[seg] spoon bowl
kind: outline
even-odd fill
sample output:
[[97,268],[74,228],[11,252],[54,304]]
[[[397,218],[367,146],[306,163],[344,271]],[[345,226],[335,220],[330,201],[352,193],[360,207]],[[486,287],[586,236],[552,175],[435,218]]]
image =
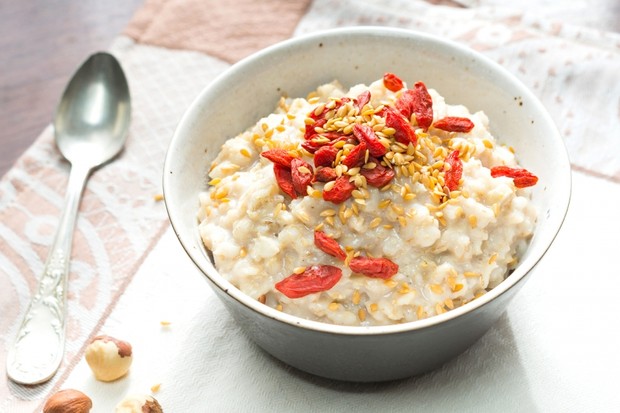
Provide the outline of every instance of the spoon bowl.
[[40,279],[13,344],[8,351],[6,368],[8,377],[15,382],[28,385],[41,383],[50,379],[61,364],[64,352],[67,284],[73,235],[80,199],[86,182],[91,171],[112,159],[122,150],[127,137],[131,113],[130,96],[127,81],[119,63],[112,55],[105,53],[96,53],[86,60],[73,76],[61,98],[54,120],[56,143],[61,153],[72,164],[63,212]]
[[[57,146],[65,158],[72,163],[79,161],[98,166],[113,158],[123,148],[130,120],[130,98],[128,85],[119,62],[108,53],[96,53],[85,62],[69,83],[58,106],[54,121],[54,128]],[[98,150],[91,150],[94,146]]]

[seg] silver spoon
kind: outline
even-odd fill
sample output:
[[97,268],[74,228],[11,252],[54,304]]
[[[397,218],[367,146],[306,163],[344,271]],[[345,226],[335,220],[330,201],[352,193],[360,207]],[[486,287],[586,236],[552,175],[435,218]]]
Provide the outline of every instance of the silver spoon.
[[115,157],[123,147],[127,137],[131,111],[128,85],[120,64],[111,54],[97,53],[90,56],[76,72],[64,91],[54,118],[54,127],[56,143],[61,153],[72,164],[65,201],[65,206],[40,279],[15,340],[7,355],[7,374],[13,381],[23,384],[37,384],[47,381],[54,375],[61,363],[64,354],[67,282],[73,235],[80,200],[86,182],[91,171]]

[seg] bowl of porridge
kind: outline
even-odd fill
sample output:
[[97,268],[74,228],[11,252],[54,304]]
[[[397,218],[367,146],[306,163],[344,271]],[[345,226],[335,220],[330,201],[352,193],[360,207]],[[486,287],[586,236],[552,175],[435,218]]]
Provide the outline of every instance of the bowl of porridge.
[[165,162],[164,191],[169,218],[183,248],[248,336],[273,356],[303,371],[329,378],[352,381],[384,381],[424,373],[455,357],[491,328],[552,243],[563,222],[570,199],[570,166],[562,140],[547,112],[527,88],[497,64],[460,45],[410,31],[381,28],[347,28],[313,34],[274,45],[232,66],[199,95],[181,120],[171,142]]

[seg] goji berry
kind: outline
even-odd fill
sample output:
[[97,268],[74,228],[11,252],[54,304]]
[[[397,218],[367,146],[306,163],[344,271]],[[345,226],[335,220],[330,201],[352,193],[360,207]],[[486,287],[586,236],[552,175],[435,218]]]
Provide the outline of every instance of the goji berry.
[[365,160],[365,156],[367,147],[363,140],[352,149],[349,153],[341,162],[350,169],[354,167],[363,165]]
[[291,163],[294,158],[287,150],[283,149],[271,149],[261,153],[260,155],[276,164],[289,168],[291,167]]
[[445,117],[437,121],[432,125],[436,128],[449,132],[462,132],[466,133],[471,131],[475,125],[469,118],[461,117]]
[[527,170],[522,168],[513,168],[505,166],[497,166],[492,168],[491,169],[491,175],[493,178],[503,176],[513,178],[514,185],[518,188],[523,188],[535,185],[538,181],[538,177],[533,174]]
[[288,195],[293,199],[296,199],[297,195],[293,185],[292,175],[290,169],[277,163],[273,165],[276,181],[278,185],[283,192]]
[[362,274],[369,277],[385,279],[389,279],[398,272],[399,267],[397,264],[386,258],[373,258],[360,256],[358,257],[354,257],[349,264],[349,267],[353,272]]
[[396,92],[403,88],[403,82],[399,77],[392,73],[388,73],[390,72],[384,74],[383,79],[384,86],[389,90],[393,92]]
[[513,180],[515,187],[519,188],[523,188],[533,186],[538,182],[538,177],[534,175],[530,175],[528,176],[524,176],[513,178]]
[[300,146],[308,152],[312,154],[313,154],[321,147],[325,145],[320,144],[320,145],[315,143],[311,140],[305,140],[307,141],[302,142]]
[[330,237],[322,231],[314,231],[314,242],[316,246],[324,252],[339,259],[344,261],[346,257],[346,254],[337,241]]
[[339,176],[334,182],[333,187],[328,190],[323,189],[322,195],[324,200],[337,204],[341,203],[345,201],[351,197],[351,192],[355,189],[355,185],[349,181],[349,176]]
[[[336,142],[348,140],[344,134],[336,132],[326,132],[328,133],[315,134],[309,139],[301,143],[301,146],[307,151],[312,154],[313,154],[320,148],[324,146],[334,145]],[[323,137],[330,140],[321,139],[317,139]]]
[[346,135],[345,135],[341,132],[336,131],[332,131],[328,132],[324,132],[319,135],[330,140],[330,144],[332,144],[340,140],[346,140]]
[[420,128],[427,129],[431,125],[433,120],[432,99],[424,83],[422,82],[416,82],[414,88],[404,91],[400,98],[395,102],[395,106],[406,119],[410,119],[412,114],[415,114],[417,124]]
[[459,157],[459,150],[454,150],[445,158],[444,164],[450,166],[445,168],[445,173],[444,178],[446,187],[451,191],[455,190],[459,187],[459,183],[462,176],[463,170],[463,165],[462,161]]
[[306,123],[304,137],[306,139],[310,139],[316,135],[317,133],[314,129],[318,127],[323,127],[327,121],[325,118],[318,118],[320,119],[316,119],[314,123],[310,125]]
[[371,94],[370,91],[366,90],[358,95],[358,96],[355,100],[355,106],[361,111],[365,105],[369,102],[371,98]]
[[313,169],[311,165],[305,161],[299,158],[295,158],[291,163],[291,170],[292,180],[293,186],[297,194],[304,196],[307,194],[307,186],[311,185],[314,174],[313,173]]
[[328,167],[318,167],[315,171],[315,180],[321,182],[327,182],[331,181],[336,180],[337,176],[337,175],[334,168]]
[[386,108],[385,117],[386,126],[392,128],[396,131],[394,135],[395,140],[406,145],[411,143],[415,146],[417,143],[417,136],[413,127],[401,114],[395,111],[390,108]]
[[319,148],[314,154],[314,163],[315,167],[324,166],[331,167],[333,163],[336,158],[339,149],[333,146],[327,146],[327,145]]
[[378,157],[385,155],[387,152],[387,150],[379,140],[373,129],[369,125],[363,124],[355,124],[353,128],[353,132],[355,137],[357,138],[359,142],[364,142],[368,149],[371,156]]
[[368,185],[381,188],[388,184],[395,176],[395,172],[391,169],[386,167],[379,163],[379,161],[375,160],[376,166],[371,169],[367,169],[363,168],[359,171],[366,179]]
[[275,288],[289,298],[300,298],[315,293],[326,291],[330,289],[338,283],[342,276],[342,270],[334,266],[326,265],[317,265],[305,269],[303,273],[299,274],[293,274],[275,284]]

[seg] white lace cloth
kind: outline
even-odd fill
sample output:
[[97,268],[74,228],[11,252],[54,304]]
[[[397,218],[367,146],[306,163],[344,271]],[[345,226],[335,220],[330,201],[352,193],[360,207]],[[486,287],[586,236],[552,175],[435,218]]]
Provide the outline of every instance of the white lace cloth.
[[[360,385],[324,380],[295,371],[262,352],[242,334],[181,249],[168,225],[163,203],[153,200],[160,187],[163,160],[168,141],[182,113],[199,91],[229,65],[204,54],[134,44],[129,38],[119,37],[111,47],[127,73],[131,85],[134,111],[129,141],[120,159],[93,174],[83,200],[76,236],[70,283],[67,355],[59,373],[47,384],[27,389],[13,384],[0,374],[0,412],[34,412],[50,392],[62,388],[77,388],[92,396],[95,412],[109,412],[126,393],[149,393],[152,385],[162,383],[155,396],[167,412],[224,411],[361,411],[620,412],[617,372],[620,368],[620,339],[615,331],[620,325],[616,288],[619,275],[616,260],[620,222],[616,211],[620,201],[620,34],[593,29],[593,15],[584,8],[586,2],[571,1],[562,9],[549,2],[526,2],[510,8],[497,1],[461,1],[472,8],[460,9],[407,0],[315,0],[297,26],[296,35],[337,26],[368,24],[412,28],[465,43],[503,64],[531,88],[548,108],[564,135],[574,168],[573,202],[560,235],[533,275],[494,328],[463,355],[428,375],[392,383]],[[12,341],[40,273],[63,200],[68,168],[56,152],[49,127],[0,183],[0,369],[4,368],[7,345]],[[108,385],[96,382],[82,358],[84,342],[100,332],[124,338],[134,345],[135,362],[128,377]],[[172,323],[166,327],[159,324],[163,319]]]

